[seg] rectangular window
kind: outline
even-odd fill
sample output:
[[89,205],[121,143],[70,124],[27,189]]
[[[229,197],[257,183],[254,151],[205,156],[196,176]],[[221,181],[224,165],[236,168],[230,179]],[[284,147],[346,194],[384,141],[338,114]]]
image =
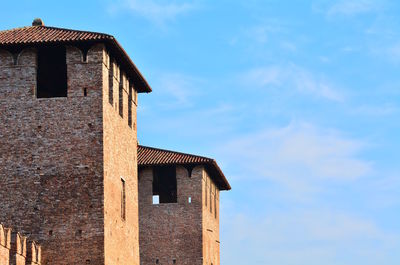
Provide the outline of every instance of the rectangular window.
[[210,196],[209,194],[210,202],[210,213],[212,213],[212,185],[210,182]]
[[123,95],[124,79],[122,72],[120,75],[119,93],[118,96],[119,94],[119,114],[122,118],[123,116]]
[[65,46],[58,45],[54,46],[50,46],[44,47],[38,49],[38,57],[37,80],[37,87],[36,92],[37,98],[46,98],[63,97],[67,97],[67,75],[66,54],[66,50]]
[[126,218],[126,185],[125,180],[121,178],[121,216],[122,220],[125,220]]
[[217,193],[215,190],[214,201],[214,211],[215,215],[214,213],[215,216],[215,220],[217,217]]
[[154,199],[152,201],[154,205],[159,204],[160,203],[159,199],[159,195],[153,195],[152,199]]
[[208,195],[208,188],[207,179],[206,177],[205,184],[205,205],[207,208],[207,202],[208,198],[207,193]]
[[132,127],[132,94],[134,90],[133,86],[130,81],[128,85],[129,86],[128,95],[128,123],[129,127],[133,128]]
[[134,96],[133,100],[134,100],[135,105],[137,105],[138,101],[137,103],[138,98],[138,94],[136,90],[133,88]]
[[177,189],[176,170],[176,166],[161,166],[153,168],[153,196],[159,195],[159,204],[166,203],[177,203]]
[[114,64],[110,56],[109,63],[109,88],[108,92],[109,102],[112,106],[113,104],[113,92],[114,74]]

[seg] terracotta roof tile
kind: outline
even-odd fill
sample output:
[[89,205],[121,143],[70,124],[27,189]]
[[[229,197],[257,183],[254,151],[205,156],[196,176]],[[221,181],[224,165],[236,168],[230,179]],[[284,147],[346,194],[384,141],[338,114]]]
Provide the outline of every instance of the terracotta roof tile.
[[205,157],[173,151],[139,145],[138,148],[138,166],[141,167],[145,166],[164,165],[171,165],[175,164],[184,165],[205,165],[209,172],[211,176],[214,180],[221,190],[229,190],[231,189],[230,185],[227,180],[222,171],[214,159]]
[[201,163],[208,163],[213,161],[213,159],[189,154],[182,153],[150,147],[142,146],[139,145],[138,152],[138,164],[143,165],[152,165],[175,164],[180,164]]
[[3,31],[0,31],[0,44],[6,45],[19,44],[50,43],[59,42],[82,41],[86,41],[107,40],[111,40],[115,38],[113,36],[101,33],[82,31],[51,27],[43,26],[31,26],[25,27],[12,29]]

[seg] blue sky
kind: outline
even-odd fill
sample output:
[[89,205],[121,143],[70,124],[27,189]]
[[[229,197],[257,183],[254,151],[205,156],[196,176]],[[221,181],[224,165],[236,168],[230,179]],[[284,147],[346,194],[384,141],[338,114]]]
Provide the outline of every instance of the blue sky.
[[104,32],[114,35],[127,51],[153,88],[153,93],[140,95],[138,120],[139,142],[143,144],[215,157],[232,184],[233,190],[221,195],[221,217],[222,265],[260,264],[285,265],[355,265],[400,265],[400,124],[400,4],[396,1],[349,0],[345,1],[210,1],[102,0],[95,1],[9,1],[2,3],[0,29],[29,25],[34,17],[41,17],[47,25]]

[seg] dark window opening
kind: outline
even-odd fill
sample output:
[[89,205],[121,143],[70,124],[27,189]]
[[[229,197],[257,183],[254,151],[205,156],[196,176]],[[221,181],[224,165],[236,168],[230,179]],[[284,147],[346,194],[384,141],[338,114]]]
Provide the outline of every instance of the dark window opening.
[[119,93],[119,114],[122,118],[123,116],[123,86],[124,81],[122,73],[120,75]]
[[128,101],[128,123],[129,127],[133,128],[132,127],[132,99],[133,87],[131,83],[132,82],[129,82],[129,86]]
[[155,263],[158,264],[159,264],[159,259],[156,259]]
[[83,62],[87,62],[88,49],[83,49],[82,52],[83,59],[82,57],[83,61]]
[[210,195],[209,193],[210,203],[209,201],[210,205],[210,213],[212,213],[212,186],[210,186]]
[[176,264],[176,259],[173,259],[173,264]]
[[177,189],[176,170],[176,166],[163,166],[161,167],[155,167],[153,174],[153,196],[159,196],[159,203],[177,203]]
[[83,91],[84,97],[87,97],[88,92],[87,94],[87,88],[84,88]]
[[63,46],[48,46],[50,47],[38,48],[38,58],[37,81],[37,98],[67,97],[67,76],[66,53],[66,48]]
[[125,180],[121,179],[121,211],[121,216],[122,220],[125,220],[126,218],[126,187]]
[[113,71],[114,65],[112,60],[110,57],[109,64],[109,91],[108,89],[109,97],[109,102],[112,106],[113,104],[113,91],[114,75]]
[[207,180],[206,178],[205,185],[205,205],[207,209],[207,202],[208,198],[207,200],[208,196],[207,198],[208,190],[208,185]]
[[214,199],[214,216],[216,220],[217,217],[217,203],[216,194],[215,192]]

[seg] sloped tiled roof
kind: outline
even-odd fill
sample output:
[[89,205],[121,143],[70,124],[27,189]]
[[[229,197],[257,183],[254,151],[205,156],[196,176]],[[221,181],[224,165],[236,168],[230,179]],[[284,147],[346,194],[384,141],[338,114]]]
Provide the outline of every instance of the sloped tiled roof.
[[141,166],[168,165],[205,165],[209,172],[211,177],[212,177],[221,190],[230,190],[231,188],[229,183],[223,173],[214,159],[205,157],[173,151],[167,150],[151,147],[139,145],[138,148],[138,165]]
[[111,40],[115,38],[113,36],[101,33],[82,31],[59,28],[43,26],[30,26],[26,27],[12,29],[8,30],[0,31],[0,43],[4,45],[21,44],[48,43],[60,42],[81,41]]
[[127,73],[134,81],[139,92],[151,92],[151,89],[147,82],[125,51],[113,36],[107,34],[94,32],[83,31],[52,27],[41,25],[23,27],[0,31],[0,48],[9,49],[14,47],[39,46],[59,43],[70,44],[90,42],[91,43],[104,43],[112,54],[118,61]]

